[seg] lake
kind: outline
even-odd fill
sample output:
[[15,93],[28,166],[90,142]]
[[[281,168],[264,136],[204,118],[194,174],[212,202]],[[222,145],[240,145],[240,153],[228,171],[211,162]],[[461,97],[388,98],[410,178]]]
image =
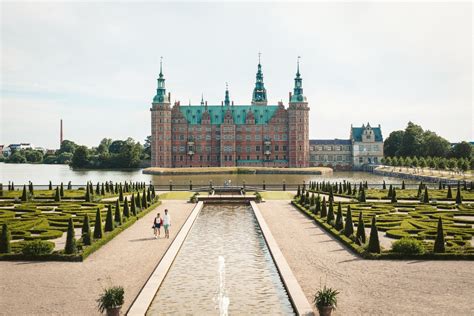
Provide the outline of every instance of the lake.
[[[149,175],[143,174],[141,169],[131,170],[73,170],[67,165],[25,164],[12,164],[0,163],[0,183],[7,184],[11,180],[17,185],[21,185],[31,181],[36,185],[47,185],[51,180],[53,184],[68,183],[66,182],[71,181],[73,185],[82,185],[91,180],[93,183],[109,181],[117,182],[130,181],[140,181],[157,185],[167,185],[171,179],[173,185],[186,184],[191,180],[194,185],[208,185],[210,180],[215,185],[222,185],[224,181],[230,179],[233,185],[241,185],[244,181],[248,185],[262,185],[263,181],[267,184],[279,184],[285,182],[288,184],[293,184],[311,181],[325,181],[340,182],[347,180],[353,183],[358,183],[362,181],[366,181],[370,184],[379,184],[385,180],[387,184],[394,183],[401,183],[401,179],[397,178],[377,175],[365,172],[351,172],[347,171],[335,172],[331,175],[310,175],[244,174],[202,175]],[[407,184],[416,182],[404,180]]]

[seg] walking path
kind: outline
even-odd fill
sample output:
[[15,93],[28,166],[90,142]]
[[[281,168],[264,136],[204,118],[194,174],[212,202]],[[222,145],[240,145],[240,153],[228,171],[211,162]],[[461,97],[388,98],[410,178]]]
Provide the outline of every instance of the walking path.
[[335,240],[308,218],[291,206],[289,201],[273,200],[258,205],[282,252],[301,286],[310,303],[321,284],[341,290],[335,315],[474,315],[474,301],[471,296],[474,286],[474,261],[429,261],[363,260],[349,252],[342,244]]
[[[157,209],[152,211],[116,237],[81,263],[69,262],[10,262],[0,261],[0,315],[98,315],[96,300],[103,288],[113,285],[122,285],[125,290],[125,302],[122,311],[126,311],[158,263],[192,210],[193,204],[175,200],[165,200]],[[164,213],[165,208],[169,208],[172,219],[172,224],[170,234],[170,239],[155,239],[151,227],[157,212]]]

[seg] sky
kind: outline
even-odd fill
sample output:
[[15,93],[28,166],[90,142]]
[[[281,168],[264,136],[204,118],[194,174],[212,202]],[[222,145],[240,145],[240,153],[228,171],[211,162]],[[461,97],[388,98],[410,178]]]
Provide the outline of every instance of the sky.
[[225,83],[229,84],[230,95],[235,104],[250,104],[260,51],[269,104],[288,103],[288,93],[293,89],[297,56],[301,56],[300,66],[304,91],[310,106],[310,139],[349,138],[350,125],[359,126],[368,122],[373,126],[380,124],[385,138],[393,131],[404,129],[409,120],[437,133],[450,141],[474,140],[472,87],[473,51],[473,6],[470,2],[452,3],[361,2],[337,3],[322,2],[236,3],[198,2],[42,2],[1,2],[0,79],[0,144],[30,142],[39,147],[59,148],[59,119],[64,120],[64,138],[89,146],[96,146],[102,138],[123,139],[130,137],[143,143],[146,136],[151,134],[150,105],[155,92],[160,59],[163,55],[163,70],[172,101],[179,100],[183,104],[198,104],[202,93],[209,104],[220,104],[224,97]]

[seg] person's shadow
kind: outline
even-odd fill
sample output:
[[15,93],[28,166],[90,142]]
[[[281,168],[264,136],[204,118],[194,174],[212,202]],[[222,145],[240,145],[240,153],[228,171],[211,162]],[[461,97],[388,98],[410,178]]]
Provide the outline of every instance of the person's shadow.
[[137,242],[150,240],[154,240],[157,238],[153,237],[149,237],[147,238],[142,238],[129,240],[129,242]]

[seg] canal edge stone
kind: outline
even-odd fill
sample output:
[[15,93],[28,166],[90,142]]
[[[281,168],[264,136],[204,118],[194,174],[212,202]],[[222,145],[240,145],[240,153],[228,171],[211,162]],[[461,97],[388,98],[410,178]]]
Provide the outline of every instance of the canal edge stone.
[[199,201],[196,205],[186,221],[170,246],[147,281],[127,312],[127,315],[134,316],[145,315],[172,264],[187,236],[203,206],[203,202]]
[[256,203],[251,200],[250,204],[254,212],[256,218],[266,242],[278,270],[281,278],[297,315],[314,315],[312,308],[299,284],[289,266],[278,245],[264,219]]

